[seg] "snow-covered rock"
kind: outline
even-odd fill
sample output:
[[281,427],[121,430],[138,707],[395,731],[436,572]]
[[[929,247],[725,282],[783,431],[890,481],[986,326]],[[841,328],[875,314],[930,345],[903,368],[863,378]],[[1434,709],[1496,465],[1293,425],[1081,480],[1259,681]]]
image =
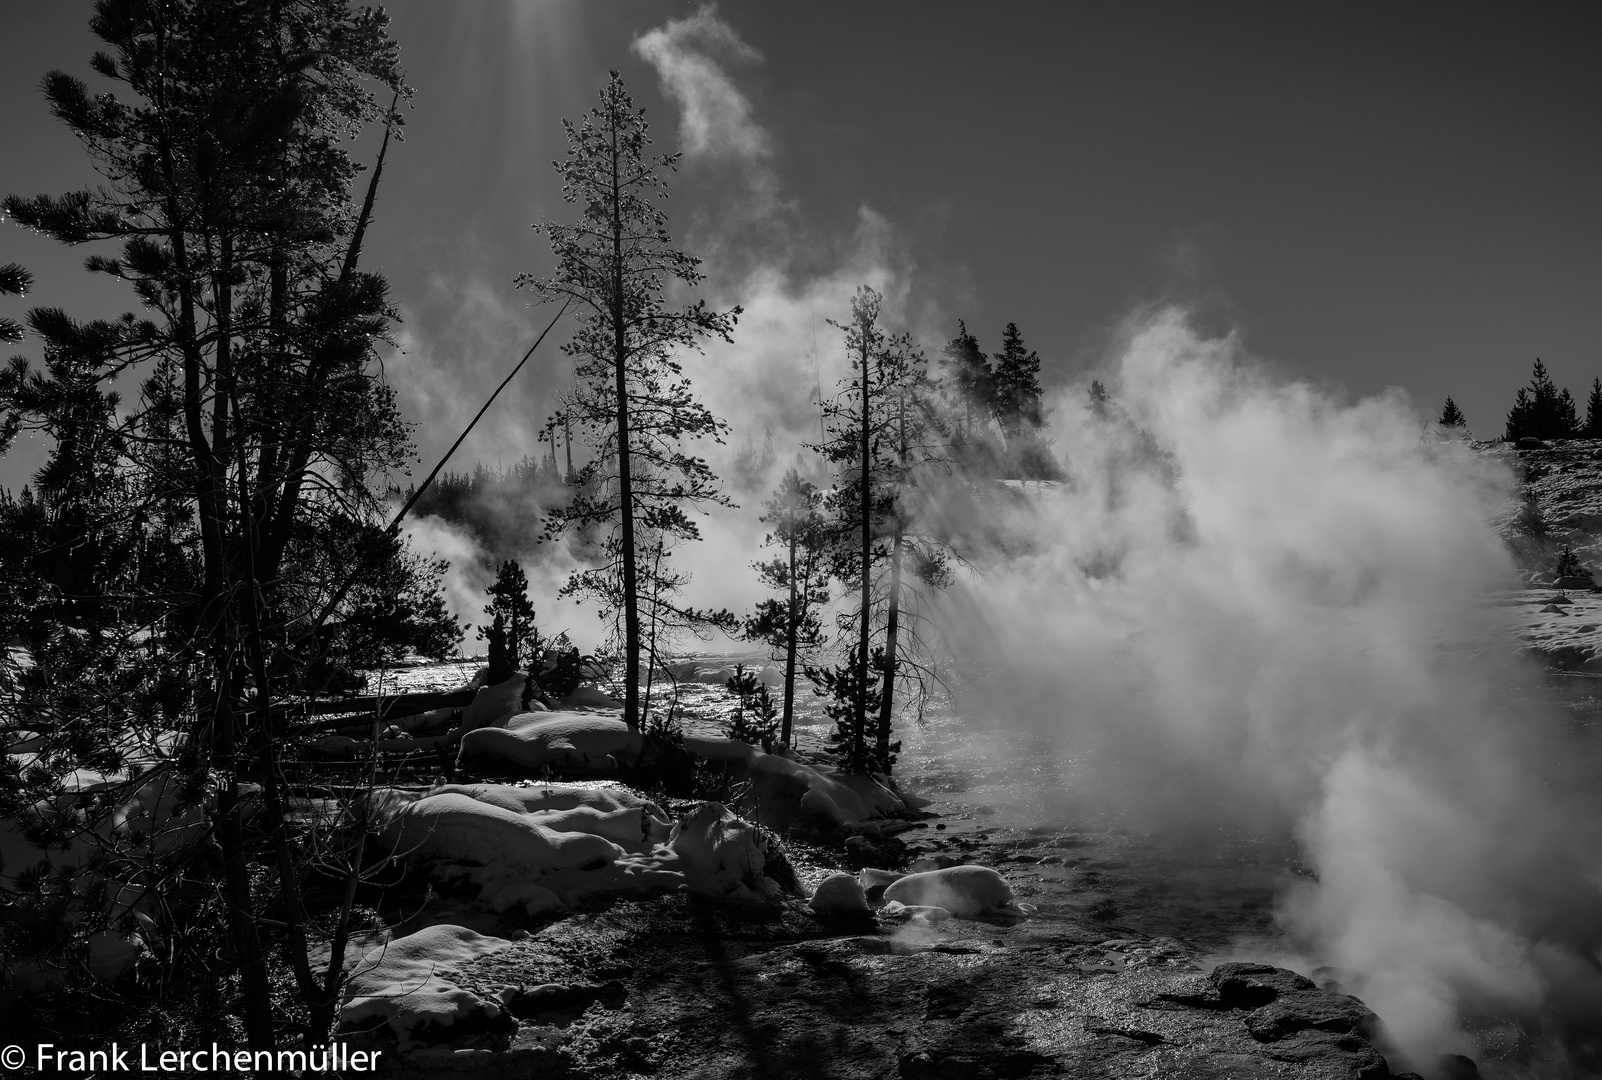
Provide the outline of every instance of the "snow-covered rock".
[[907,875],[890,884],[884,894],[885,903],[898,902],[909,907],[940,907],[959,917],[969,918],[982,915],[1015,912],[1012,890],[1003,877],[993,869],[971,864]]
[[857,916],[869,916],[872,912],[861,884],[855,876],[845,873],[833,873],[819,883],[809,902],[810,909],[819,914]]
[[441,974],[507,947],[508,942],[479,934],[462,926],[441,923],[376,947],[363,956],[353,969],[339,1017],[344,1027],[364,1026],[364,1022],[382,1018],[396,1035],[400,1050],[410,1049],[427,1030],[452,1027],[473,1017],[495,1020],[501,1014],[500,1006],[456,985]]
[[498,912],[517,907],[538,916],[595,895],[685,889],[723,898],[749,899],[776,896],[779,887],[763,874],[768,842],[756,828],[717,803],[705,803],[673,825],[665,820],[656,805],[622,789],[559,785],[520,786],[484,784],[446,786],[425,794],[392,791],[376,791],[368,803],[374,830],[397,857],[426,856],[436,877],[475,884],[481,900]]
[[501,724],[471,729],[462,737],[460,755],[486,754],[527,769],[539,769],[547,765],[601,772],[615,772],[620,764],[631,763],[644,747],[643,736],[619,719],[596,714],[565,712],[524,712],[508,717]]
[[689,889],[705,894],[741,898],[776,895],[779,887],[763,874],[768,844],[754,826],[735,815],[720,803],[710,802],[703,804],[674,826],[668,845],[678,858]]
[[744,768],[757,786],[765,809],[774,805],[776,800],[787,800],[810,815],[835,825],[859,825],[872,819],[903,812],[908,808],[899,795],[873,777],[846,773],[820,763],[808,764],[784,752],[767,753],[749,744],[729,738],[685,736],[684,748],[697,756],[732,763]]
[[613,698],[594,686],[581,686],[576,688],[560,702],[566,708],[595,708],[622,709],[624,703]]
[[613,842],[591,832],[575,831],[540,823],[551,816],[520,812],[453,791],[430,795],[398,809],[383,826],[380,835],[391,850],[399,854],[440,856],[540,874],[560,869],[605,866],[623,853]]
[[514,716],[524,711],[521,702],[527,678],[527,672],[515,672],[511,677],[500,683],[481,687],[473,699],[463,711],[460,729],[464,733],[491,726],[502,726]]

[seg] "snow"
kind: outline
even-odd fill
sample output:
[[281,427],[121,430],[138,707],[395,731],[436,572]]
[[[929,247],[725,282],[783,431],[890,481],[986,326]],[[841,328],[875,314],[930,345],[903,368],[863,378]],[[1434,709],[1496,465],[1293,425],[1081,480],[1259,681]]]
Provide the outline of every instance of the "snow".
[[766,753],[749,744],[734,739],[687,735],[684,739],[685,750],[702,757],[740,764],[763,791],[764,801],[773,794],[796,801],[801,809],[834,825],[859,826],[873,819],[903,812],[908,808],[900,796],[874,777],[846,773],[822,763],[806,763],[786,752]]
[[463,711],[460,729],[464,733],[491,726],[503,726],[517,714],[525,711],[521,703],[527,677],[527,672],[515,672],[509,679],[493,685],[481,687],[473,699]]
[[898,921],[904,920],[923,925],[930,925],[951,919],[953,915],[951,911],[943,907],[924,905],[909,905],[896,901],[892,901],[883,906],[882,913],[886,918]]
[[516,811],[453,790],[427,796],[400,808],[382,828],[381,837],[393,851],[403,854],[432,855],[502,867],[514,867],[538,874],[554,870],[607,865],[623,853],[619,847],[601,836],[540,824],[542,816]]
[[722,898],[751,900],[775,896],[779,887],[763,874],[768,842],[756,828],[717,803],[706,803],[671,825],[656,805],[622,789],[561,785],[522,786],[482,784],[445,786],[423,795],[391,791],[376,792],[370,806],[378,835],[396,856],[429,858],[435,877],[475,883],[481,899],[499,913],[518,906],[531,915],[543,915],[596,895],[685,889]]
[[632,762],[644,747],[644,737],[617,718],[593,713],[561,711],[522,713],[506,717],[495,726],[480,726],[466,732],[461,741],[460,755],[486,754],[526,769],[535,770],[547,766],[615,772],[620,763]]
[[581,708],[601,708],[622,709],[624,703],[616,700],[597,688],[581,686],[576,688],[562,700],[561,704],[570,709]]
[[[44,862],[55,872],[73,875],[73,888],[80,896],[97,896],[102,886],[109,901],[104,910],[108,927],[88,936],[85,960],[89,972],[105,983],[116,979],[148,949],[156,934],[156,924],[149,914],[154,899],[147,895],[146,871],[134,870],[209,839],[203,807],[180,802],[181,780],[165,770],[147,774],[142,783],[126,775],[84,770],[67,778],[66,791],[59,797],[36,804],[32,811],[43,819],[70,812],[84,794],[119,789],[125,793],[111,811],[71,838],[64,847],[39,848],[26,835],[20,820],[0,819],[0,894],[15,891],[17,875]],[[14,962],[8,968],[24,989],[39,991],[60,981],[61,972]],[[129,869],[125,877],[105,878],[99,856],[113,852],[120,857],[110,864]],[[76,924],[84,915],[76,903],[69,905],[64,918]]]
[[908,907],[939,907],[958,917],[967,918],[990,914],[1016,913],[1011,888],[999,873],[990,868],[973,865],[963,865],[907,875],[890,884],[885,890],[884,899],[887,906],[892,902],[898,902]]
[[438,924],[372,949],[358,962],[347,985],[345,1002],[340,1011],[341,1024],[350,1027],[375,1018],[384,1019],[397,1037],[400,1050],[411,1049],[426,1028],[448,1027],[476,1014],[492,1020],[500,1014],[500,1006],[456,985],[443,975],[508,946],[508,942],[450,924]]
[[863,888],[856,877],[847,873],[833,873],[819,883],[809,902],[810,909],[819,914],[867,916],[871,913]]
[[679,858],[686,882],[692,891],[710,895],[746,899],[777,894],[778,886],[763,875],[768,844],[754,826],[735,815],[720,803],[708,802],[702,804],[674,826],[668,845]]

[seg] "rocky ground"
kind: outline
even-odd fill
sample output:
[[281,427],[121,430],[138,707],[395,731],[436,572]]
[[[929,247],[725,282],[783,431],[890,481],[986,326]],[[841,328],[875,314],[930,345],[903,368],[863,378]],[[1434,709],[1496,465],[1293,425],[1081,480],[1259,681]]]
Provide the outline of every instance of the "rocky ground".
[[1285,970],[1250,964],[1202,965],[1193,946],[1081,917],[1038,917],[1006,924],[954,919],[935,927],[819,919],[794,899],[773,910],[731,908],[682,895],[621,900],[550,923],[459,973],[442,973],[459,985],[500,997],[517,1023],[442,1047],[395,1057],[389,1075],[498,1077],[901,1078],[920,1080],[996,1077],[1382,1078],[1393,1075],[1372,1042],[1379,1022],[1360,1002]]

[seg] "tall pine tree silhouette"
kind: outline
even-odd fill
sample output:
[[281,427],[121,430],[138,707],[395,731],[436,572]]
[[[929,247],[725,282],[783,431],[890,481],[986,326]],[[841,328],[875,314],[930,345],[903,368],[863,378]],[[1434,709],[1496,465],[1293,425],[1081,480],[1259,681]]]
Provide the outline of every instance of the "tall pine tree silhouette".
[[1543,362],[1538,357],[1533,366],[1529,385],[1519,390],[1514,406],[1507,416],[1505,437],[1509,442],[1526,437],[1557,439],[1573,437],[1578,426],[1575,403],[1567,389],[1560,391],[1552,381]]
[[1584,438],[1597,439],[1602,438],[1602,378],[1594,378],[1592,387],[1588,398],[1585,425],[1583,431]]

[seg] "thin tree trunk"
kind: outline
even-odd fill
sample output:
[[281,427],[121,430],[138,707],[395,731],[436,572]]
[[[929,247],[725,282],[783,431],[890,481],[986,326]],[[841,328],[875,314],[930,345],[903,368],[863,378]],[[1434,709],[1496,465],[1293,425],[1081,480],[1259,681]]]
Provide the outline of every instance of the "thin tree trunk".
[[626,372],[627,345],[623,314],[623,286],[621,196],[618,158],[619,152],[614,143],[612,155],[612,192],[613,294],[610,300],[613,340],[619,473],[619,488],[624,615],[625,677],[624,720],[631,730],[640,728],[639,691],[640,634],[637,590],[637,572],[634,543],[634,512],[629,439],[629,408]]
[[788,545],[790,598],[787,610],[787,622],[786,661],[781,738],[782,743],[787,747],[791,745],[798,623],[803,614],[799,609],[799,594],[796,577],[796,553],[797,549],[796,524],[792,520]]
[[[882,697],[876,735],[876,748],[878,760],[888,768],[896,666],[903,537],[904,533],[898,505],[891,554],[891,569],[887,619],[885,666]],[[898,485],[905,482],[907,454],[905,393],[903,389],[899,396],[899,468]]]
[[870,649],[871,595],[871,544],[870,383],[869,326],[865,323],[858,327],[861,334],[860,356],[861,406],[859,452],[861,456],[860,479],[860,497],[861,533],[860,542],[861,576],[858,648],[858,692],[855,706],[854,757],[860,761],[864,752],[867,723],[867,697],[871,668]]

